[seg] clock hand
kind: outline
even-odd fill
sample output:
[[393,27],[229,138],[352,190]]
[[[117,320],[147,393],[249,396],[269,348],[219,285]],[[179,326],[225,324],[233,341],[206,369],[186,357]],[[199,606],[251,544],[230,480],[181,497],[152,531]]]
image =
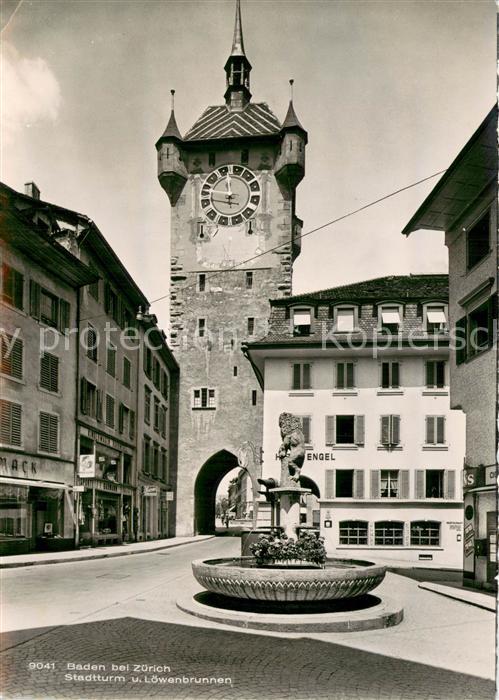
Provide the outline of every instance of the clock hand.
[[226,181],[226,187],[228,195],[228,196],[232,196],[231,185],[231,181],[230,177],[229,172],[227,172]]

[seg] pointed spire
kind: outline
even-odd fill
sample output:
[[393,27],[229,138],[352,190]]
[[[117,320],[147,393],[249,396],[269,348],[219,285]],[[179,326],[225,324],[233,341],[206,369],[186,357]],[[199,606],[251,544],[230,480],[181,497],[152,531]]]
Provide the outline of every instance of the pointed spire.
[[233,40],[232,47],[231,56],[245,56],[244,44],[242,28],[241,13],[240,4],[240,0],[236,0],[236,8],[235,23]]
[[287,129],[299,129],[306,134],[306,131],[301,124],[295,112],[293,102],[293,88],[294,80],[290,78],[289,82],[290,86],[290,100],[286,116],[282,125],[282,130]]
[[175,138],[181,140],[181,135],[178,128],[175,117],[174,110],[174,100],[175,90],[171,89],[171,112],[169,120],[166,128],[161,138]]

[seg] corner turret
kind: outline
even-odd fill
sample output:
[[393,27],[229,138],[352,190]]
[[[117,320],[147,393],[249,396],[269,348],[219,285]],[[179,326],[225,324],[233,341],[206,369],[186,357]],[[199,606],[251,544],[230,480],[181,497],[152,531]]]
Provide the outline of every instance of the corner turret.
[[294,81],[290,79],[291,97],[285,119],[281,128],[281,141],[280,152],[277,161],[275,175],[280,185],[288,191],[294,190],[303,178],[305,173],[305,148],[308,142],[308,136],[306,131],[301,124],[295,112],[293,104],[292,86]]
[[174,98],[175,90],[171,90],[172,101],[171,114],[165,131],[156,144],[156,148],[158,156],[158,178],[161,185],[167,194],[169,198],[171,206],[175,206],[187,180],[188,175],[183,160],[182,146],[183,142],[175,119],[174,110]]

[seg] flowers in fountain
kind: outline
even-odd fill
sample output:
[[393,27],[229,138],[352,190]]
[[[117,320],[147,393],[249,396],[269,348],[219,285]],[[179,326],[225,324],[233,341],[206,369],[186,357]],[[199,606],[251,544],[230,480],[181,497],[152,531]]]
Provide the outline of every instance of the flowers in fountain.
[[303,531],[296,540],[284,534],[268,534],[260,535],[257,541],[249,546],[258,566],[286,564],[291,565],[306,562],[322,568],[326,561],[326,551],[324,545],[324,538]]

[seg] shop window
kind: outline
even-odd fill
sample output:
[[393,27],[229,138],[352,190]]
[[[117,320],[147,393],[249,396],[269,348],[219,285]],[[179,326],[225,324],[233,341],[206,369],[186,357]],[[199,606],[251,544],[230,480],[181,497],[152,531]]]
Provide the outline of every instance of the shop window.
[[467,230],[466,234],[467,256],[467,269],[470,270],[489,254],[490,250],[490,210],[488,210],[478,221]]
[[445,416],[426,416],[425,421],[425,443],[428,445],[445,445]]
[[105,422],[107,427],[114,429],[115,425],[115,401],[113,397],[106,393],[106,403]]
[[430,360],[425,362],[425,383],[427,388],[445,388],[445,361],[441,360]]
[[52,392],[57,393],[59,389],[59,358],[52,354],[44,352],[40,359],[40,387]]
[[22,406],[20,404],[5,400],[0,400],[0,440],[2,444],[20,447],[22,443]]
[[410,528],[411,546],[440,546],[440,523],[435,521],[415,521],[411,523]]
[[335,481],[335,496],[338,498],[349,498],[353,497],[353,493],[354,469],[337,469],[335,473],[336,476]]
[[97,515],[97,527],[99,534],[117,534],[118,520],[117,516],[118,512],[118,502],[116,498],[108,497],[97,497],[96,501]]
[[1,373],[13,378],[19,379],[23,379],[23,340],[14,336],[0,331],[0,369]]
[[341,307],[335,308],[334,311],[334,331],[340,333],[347,332],[351,332],[355,330],[356,325],[355,308],[353,307],[347,307],[345,308]]
[[107,345],[106,360],[106,371],[110,376],[115,377],[116,375],[116,360],[117,352],[116,347],[111,344]]
[[127,357],[123,357],[123,385],[127,388],[131,388],[131,362]]
[[24,308],[24,276],[18,271],[12,267],[4,263],[3,262],[1,270],[2,271],[1,288],[1,294],[2,300],[11,306],[23,310]]
[[13,538],[27,538],[31,537],[31,528],[32,524],[31,509],[31,504],[28,504],[28,498],[29,488],[24,486],[19,486],[4,484],[2,487],[0,497],[0,538],[8,538],[9,541]]
[[404,524],[401,522],[387,521],[375,522],[375,545],[384,546],[403,546],[403,536]]
[[300,336],[306,336],[310,335],[311,327],[311,309],[292,309],[293,332],[293,336],[297,337]]
[[57,454],[59,450],[59,417],[56,415],[44,412],[40,412],[39,417],[39,450],[48,453]]
[[386,361],[381,363],[381,388],[386,389],[398,389],[400,386],[400,363],[397,361]]
[[308,363],[294,363],[293,366],[292,389],[295,390],[305,390],[311,388],[311,365]]
[[216,409],[216,394],[215,389],[209,388],[199,388],[193,390],[193,396],[192,409]]
[[246,289],[252,289],[253,287],[253,271],[247,271],[245,274],[245,283]]
[[380,470],[380,498],[399,498],[399,470]]
[[340,545],[368,545],[368,523],[364,521],[354,520],[349,520],[339,522],[339,541]]
[[353,389],[355,386],[355,366],[353,362],[336,362],[336,389]]
[[381,445],[388,447],[396,446],[400,444],[400,416],[396,415],[387,415],[381,416],[380,423],[381,430],[380,441]]

